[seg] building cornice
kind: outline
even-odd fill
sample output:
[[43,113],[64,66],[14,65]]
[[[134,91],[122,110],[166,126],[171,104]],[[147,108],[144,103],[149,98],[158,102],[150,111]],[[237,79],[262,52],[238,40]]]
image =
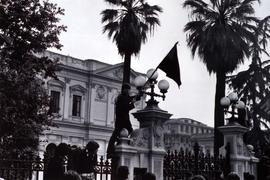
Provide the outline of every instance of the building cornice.
[[113,130],[113,128],[111,127],[102,126],[90,124],[74,123],[70,121],[54,121],[55,125],[59,127],[71,128],[75,128],[83,130],[88,130],[101,131],[111,133]]

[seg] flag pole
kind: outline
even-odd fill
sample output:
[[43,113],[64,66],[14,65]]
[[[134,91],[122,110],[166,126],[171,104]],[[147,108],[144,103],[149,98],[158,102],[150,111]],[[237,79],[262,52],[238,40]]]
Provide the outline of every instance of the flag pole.
[[143,86],[141,87],[144,88],[145,86],[149,81],[156,71],[157,71],[158,67],[159,66],[157,66],[151,75],[147,80]]
[[[162,62],[162,60],[160,64],[159,62],[159,64],[155,69],[151,75],[147,80],[145,83],[142,87],[143,89],[145,86],[149,81],[154,74],[157,70]],[[178,41],[177,41],[174,46],[178,46],[176,45],[180,42]],[[170,52],[165,56],[166,59],[167,56]]]

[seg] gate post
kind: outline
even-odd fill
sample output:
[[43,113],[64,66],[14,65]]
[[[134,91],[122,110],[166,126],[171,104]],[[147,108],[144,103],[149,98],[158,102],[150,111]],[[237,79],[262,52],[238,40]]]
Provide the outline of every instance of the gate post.
[[243,140],[243,134],[248,131],[248,128],[242,126],[236,122],[231,122],[233,123],[228,123],[227,125],[219,127],[218,129],[223,133],[224,137],[224,142],[225,146],[221,147],[220,152],[221,155],[222,153],[225,157],[226,151],[226,145],[229,144],[230,158],[229,156],[230,162],[230,167],[231,172],[236,172],[239,176],[241,180],[245,179],[244,178],[244,173],[247,172],[254,175],[256,180],[257,174],[256,168],[259,161],[254,155],[251,148],[250,149],[250,145],[245,145],[244,141]]
[[115,146],[115,158],[112,160],[114,161],[112,165],[112,175],[113,180],[117,180],[115,176],[116,176],[115,172],[116,173],[119,166],[127,166],[129,170],[129,179],[132,180],[134,176],[133,171],[134,167],[138,164],[136,156],[137,152],[136,148],[131,145],[130,144],[131,139],[128,136],[128,130],[126,129],[122,129],[120,135],[119,142],[120,143]]
[[132,134],[133,141],[133,145],[139,150],[138,152],[141,156],[138,168],[139,167],[147,168],[147,171],[152,173],[156,175],[156,180],[163,180],[163,161],[166,154],[164,143],[164,136],[163,123],[168,120],[172,114],[170,114],[166,111],[162,110],[158,107],[157,102],[152,104],[148,103],[145,109],[133,113],[134,117],[140,122],[140,128]]
[[164,144],[163,123],[169,119],[171,115],[166,111],[162,110],[156,105],[148,105],[145,109],[137,111],[136,113],[133,113],[134,117],[140,122],[140,128],[133,131],[129,138],[128,133],[126,129],[121,131],[120,136],[120,142],[115,148],[115,155],[116,155],[114,171],[120,166],[127,166],[129,169],[129,180],[134,180],[134,170],[140,168],[144,168],[148,172],[155,174],[157,180],[163,180],[163,161],[166,154]]

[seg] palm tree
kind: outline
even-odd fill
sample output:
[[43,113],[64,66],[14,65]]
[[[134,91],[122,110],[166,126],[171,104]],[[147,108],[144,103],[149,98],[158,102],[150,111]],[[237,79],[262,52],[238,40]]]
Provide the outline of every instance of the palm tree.
[[163,11],[160,7],[156,5],[151,6],[144,0],[104,0],[116,8],[103,10],[101,13],[102,17],[102,23],[106,23],[103,28],[103,33],[107,32],[109,38],[111,38],[116,44],[120,55],[124,57],[124,63],[123,82],[122,84],[130,82],[130,67],[131,57],[133,54],[136,55],[140,52],[141,44],[146,42],[147,38],[147,33],[152,33],[156,25],[160,25],[158,17],[158,13]]
[[190,13],[191,21],[186,24],[184,31],[187,32],[187,42],[191,50],[193,57],[197,53],[201,60],[206,66],[209,73],[215,73],[216,75],[215,113],[214,114],[214,126],[215,130],[214,139],[214,153],[216,158],[219,153],[218,150],[223,144],[223,135],[216,129],[220,126],[224,125],[224,116],[223,109],[220,104],[220,100],[225,94],[225,78],[227,73],[231,73],[243,62],[245,57],[249,55],[249,41],[252,39],[253,35],[250,29],[250,23],[254,20],[253,16],[254,12],[253,3],[256,0],[210,0],[209,4],[202,0],[185,0],[183,7],[191,9]]
[[255,148],[255,152],[257,156],[261,155],[258,149],[262,150],[265,145],[270,143],[265,137],[265,133],[261,129],[262,125],[269,129],[267,122],[269,123],[270,119],[262,114],[259,108],[261,103],[270,93],[270,72],[269,74],[270,66],[270,60],[262,61],[261,55],[264,54],[269,57],[270,56],[266,50],[267,45],[270,37],[270,16],[268,16],[263,19],[257,21],[254,27],[254,31],[255,37],[250,46],[250,50],[252,61],[248,69],[240,72],[235,75],[231,76],[227,78],[229,84],[233,89],[237,91],[239,95],[245,99],[247,104],[249,107],[250,114],[253,121],[253,126],[250,132],[246,133],[246,138],[247,143],[252,144]]

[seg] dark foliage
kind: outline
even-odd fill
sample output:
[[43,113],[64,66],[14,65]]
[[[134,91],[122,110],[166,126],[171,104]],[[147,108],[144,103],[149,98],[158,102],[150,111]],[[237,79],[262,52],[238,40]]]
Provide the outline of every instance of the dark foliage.
[[246,103],[249,108],[249,117],[253,122],[253,126],[250,132],[246,133],[246,138],[247,143],[251,144],[255,147],[256,155],[260,156],[267,144],[270,144],[269,138],[265,137],[268,135],[260,129],[263,126],[269,129],[267,123],[270,123],[270,118],[265,116],[260,109],[260,105],[263,100],[270,94],[270,60],[262,60],[262,54],[269,55],[266,49],[270,35],[270,16],[268,16],[263,19],[256,22],[253,28],[253,33],[255,37],[250,45],[251,63],[248,69],[240,72],[235,75],[227,77],[227,82],[231,88],[237,91],[240,96],[246,100]]
[[256,18],[253,17],[254,13],[253,3],[257,0],[241,0],[237,1],[233,0],[212,0],[208,3],[202,0],[185,0],[183,6],[190,9],[191,21],[186,24],[184,31],[187,31],[187,42],[191,50],[193,56],[197,54],[205,65],[210,73],[216,73],[216,85],[214,125],[215,129],[215,154],[218,154],[219,147],[223,145],[223,138],[221,133],[217,129],[217,127],[224,125],[224,118],[223,109],[219,103],[221,98],[225,96],[225,75],[234,71],[244,60],[246,56],[249,56],[249,43],[253,38],[254,36],[251,30],[250,25]]
[[0,92],[0,156],[6,158],[29,157],[36,149],[39,142],[38,137],[47,126],[51,124],[51,119],[48,113],[49,98],[47,92],[43,86],[45,79],[49,77],[56,78],[55,71],[57,70],[56,66],[57,62],[51,60],[46,57],[41,57],[40,54],[48,48],[61,48],[58,37],[61,31],[65,31],[66,27],[61,25],[57,25],[59,20],[58,16],[63,14],[63,10],[55,5],[46,1],[42,2],[38,0],[0,0]]
[[123,84],[130,82],[130,67],[131,55],[135,54],[136,55],[140,52],[141,44],[146,42],[147,38],[147,33],[152,33],[156,25],[160,25],[158,18],[158,13],[162,12],[162,10],[159,6],[155,5],[151,6],[144,0],[104,0],[115,8],[103,10],[101,13],[102,17],[102,23],[105,23],[103,30],[104,34],[106,32],[108,33],[108,37],[112,39],[116,44],[120,55],[125,57],[124,64],[123,80]]

